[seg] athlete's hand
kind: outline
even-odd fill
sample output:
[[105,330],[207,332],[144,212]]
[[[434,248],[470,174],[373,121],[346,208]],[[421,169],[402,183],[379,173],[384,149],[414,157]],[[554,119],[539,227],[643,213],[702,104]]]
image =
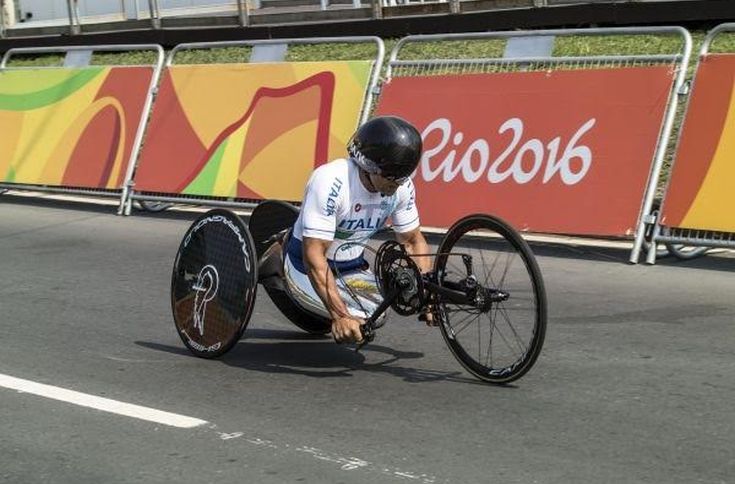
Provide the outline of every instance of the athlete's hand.
[[359,326],[365,322],[363,320],[349,316],[336,318],[332,321],[332,332],[335,342],[340,343],[358,343],[362,342],[362,334]]

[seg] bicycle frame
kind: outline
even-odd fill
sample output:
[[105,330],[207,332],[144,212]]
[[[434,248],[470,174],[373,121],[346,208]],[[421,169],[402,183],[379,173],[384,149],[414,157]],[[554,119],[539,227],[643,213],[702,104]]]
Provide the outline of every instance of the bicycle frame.
[[[452,255],[461,255],[469,275],[461,281],[443,281],[442,285],[438,284],[438,278],[436,272],[421,275],[426,294],[425,301],[431,301],[439,297],[452,304],[472,306],[484,311],[488,311],[494,303],[505,301],[509,298],[509,294],[503,291],[484,287],[478,283],[473,274],[471,257],[464,254],[430,254],[435,257],[439,255],[447,256]],[[358,350],[374,339],[375,330],[380,327],[375,324],[382,314],[393,304],[403,291],[411,287],[411,279],[398,277],[397,286],[385,297],[383,301],[361,327],[363,342],[358,345]],[[426,309],[432,303],[426,303],[420,310]]]

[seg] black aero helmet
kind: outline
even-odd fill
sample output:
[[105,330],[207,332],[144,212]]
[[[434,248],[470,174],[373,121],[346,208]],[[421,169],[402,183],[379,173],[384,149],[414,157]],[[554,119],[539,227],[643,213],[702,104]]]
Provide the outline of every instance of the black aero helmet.
[[420,159],[422,151],[422,141],[421,136],[415,127],[402,118],[394,116],[380,116],[372,119],[360,126],[349,142],[347,147],[350,157],[359,167],[368,172],[392,178],[402,178],[410,176],[416,168]]

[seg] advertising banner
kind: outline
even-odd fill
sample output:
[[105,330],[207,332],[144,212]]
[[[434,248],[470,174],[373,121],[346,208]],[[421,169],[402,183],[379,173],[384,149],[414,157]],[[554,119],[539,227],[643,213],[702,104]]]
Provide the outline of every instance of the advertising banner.
[[345,61],[223,65],[171,66],[164,74],[140,162],[135,177],[135,190],[143,192],[256,199],[272,198],[300,202],[308,178],[314,167],[346,154],[346,144],[357,126],[364,101],[373,61]]
[[456,75],[394,78],[383,89],[377,112],[402,116],[417,125],[424,140],[424,154],[414,178],[423,225],[446,227],[462,216],[478,212],[494,214],[507,220],[520,230],[555,233],[618,236],[628,236],[634,233],[673,79],[671,67],[640,67],[603,69]]
[[671,227],[735,232],[735,164],[735,97],[733,93],[735,86],[735,54],[717,54],[707,56],[699,65],[695,84],[682,130],[682,134],[663,208],[662,224]]
[[80,69],[32,69],[0,71],[0,181],[11,183],[106,189],[118,189],[122,187],[154,69],[146,67],[89,67]]

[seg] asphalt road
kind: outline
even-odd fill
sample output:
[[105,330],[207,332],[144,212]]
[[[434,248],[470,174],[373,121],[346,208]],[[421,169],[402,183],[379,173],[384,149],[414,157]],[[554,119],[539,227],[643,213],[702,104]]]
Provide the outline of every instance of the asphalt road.
[[410,319],[394,318],[367,350],[358,354],[325,338],[308,337],[289,324],[262,293],[243,341],[220,360],[203,360],[189,356],[174,330],[169,300],[170,271],[179,242],[195,213],[118,217],[111,206],[43,200],[0,195],[0,376],[17,378],[207,421],[196,428],[179,428],[102,411],[0,386],[0,482],[17,483],[228,483],[587,483],[735,483],[735,258],[723,253],[684,263],[665,260],[654,266],[628,266],[626,250],[533,244],[544,274],[549,299],[550,317],[545,347],[534,369],[514,385],[500,388],[479,383],[462,370],[445,346],[437,330]]

